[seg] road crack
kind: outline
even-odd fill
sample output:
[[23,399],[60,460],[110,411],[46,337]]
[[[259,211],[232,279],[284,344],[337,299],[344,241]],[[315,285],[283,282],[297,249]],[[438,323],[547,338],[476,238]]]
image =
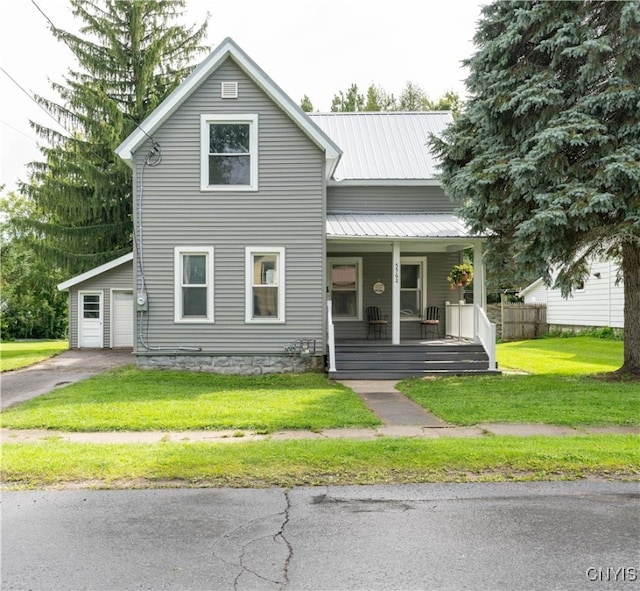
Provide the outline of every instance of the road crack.
[[233,582],[234,591],[255,588],[257,580],[261,581],[261,588],[266,589],[270,586],[276,591],[284,589],[288,584],[288,570],[293,551],[292,547],[285,535],[285,529],[289,522],[290,501],[289,492],[284,491],[285,506],[282,511],[250,520],[221,536],[214,545],[213,552],[214,558],[237,569]]

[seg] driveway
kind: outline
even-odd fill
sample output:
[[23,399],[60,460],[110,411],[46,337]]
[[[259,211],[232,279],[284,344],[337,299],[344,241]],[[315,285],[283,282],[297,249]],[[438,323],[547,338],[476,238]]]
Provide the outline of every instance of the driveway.
[[92,350],[84,349],[82,350],[69,350],[47,360],[24,369],[1,373],[1,385],[0,408],[2,410],[53,390],[58,387],[74,383],[116,367],[136,363],[130,349],[125,350],[97,349]]

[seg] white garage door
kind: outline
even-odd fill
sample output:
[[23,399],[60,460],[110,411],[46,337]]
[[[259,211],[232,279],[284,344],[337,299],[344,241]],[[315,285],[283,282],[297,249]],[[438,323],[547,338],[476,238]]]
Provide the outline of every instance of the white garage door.
[[113,291],[112,311],[113,333],[112,347],[133,347],[133,328],[134,324],[133,295],[132,291]]

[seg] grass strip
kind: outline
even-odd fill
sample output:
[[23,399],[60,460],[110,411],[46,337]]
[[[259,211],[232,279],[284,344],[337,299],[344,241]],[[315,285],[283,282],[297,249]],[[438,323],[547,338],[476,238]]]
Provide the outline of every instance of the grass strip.
[[203,443],[117,444],[77,444],[53,440],[37,443],[4,444],[1,474],[5,487],[24,488],[79,486],[117,488],[156,486],[216,486],[247,487],[348,484],[574,479],[591,476],[632,479],[640,478],[640,449],[638,436],[620,435],[559,437],[488,437],[480,439],[431,439],[383,438],[369,441],[339,440],[308,441],[304,440],[249,442],[230,444]]
[[369,427],[379,425],[379,421],[356,394],[341,384],[330,381],[323,375],[314,373],[249,376],[225,375],[171,371],[144,371],[126,366],[33,399],[2,413],[0,420],[3,427],[21,429],[36,428],[69,431],[225,430],[230,429],[266,432],[294,429],[314,430],[345,427]]
[[422,379],[405,380],[396,387],[408,397],[446,421],[459,425],[472,425],[480,423],[541,423],[553,425],[576,426],[599,425],[640,425],[640,382],[605,382],[584,376],[532,375],[502,375],[478,377],[456,377],[430,380]]

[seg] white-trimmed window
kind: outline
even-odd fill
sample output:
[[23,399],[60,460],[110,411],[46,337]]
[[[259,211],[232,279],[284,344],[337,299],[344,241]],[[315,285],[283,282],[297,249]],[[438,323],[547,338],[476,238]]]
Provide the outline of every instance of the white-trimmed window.
[[206,323],[214,321],[213,289],[213,271],[214,251],[213,247],[201,247],[176,247],[174,252],[175,284],[174,303],[175,309],[174,321],[178,323]]
[[225,190],[223,191],[254,191],[258,189],[258,114],[223,115],[206,114],[201,116],[201,190],[206,191]]
[[246,292],[245,315],[246,322],[257,323],[283,323],[285,319],[285,249],[281,247],[246,247]]
[[334,321],[351,321],[362,320],[362,257],[353,257],[347,258],[339,257],[327,259],[329,295],[332,302],[332,315]]
[[422,318],[423,312],[426,305],[426,260],[422,257],[401,257],[400,300],[401,320],[407,319],[414,320]]

